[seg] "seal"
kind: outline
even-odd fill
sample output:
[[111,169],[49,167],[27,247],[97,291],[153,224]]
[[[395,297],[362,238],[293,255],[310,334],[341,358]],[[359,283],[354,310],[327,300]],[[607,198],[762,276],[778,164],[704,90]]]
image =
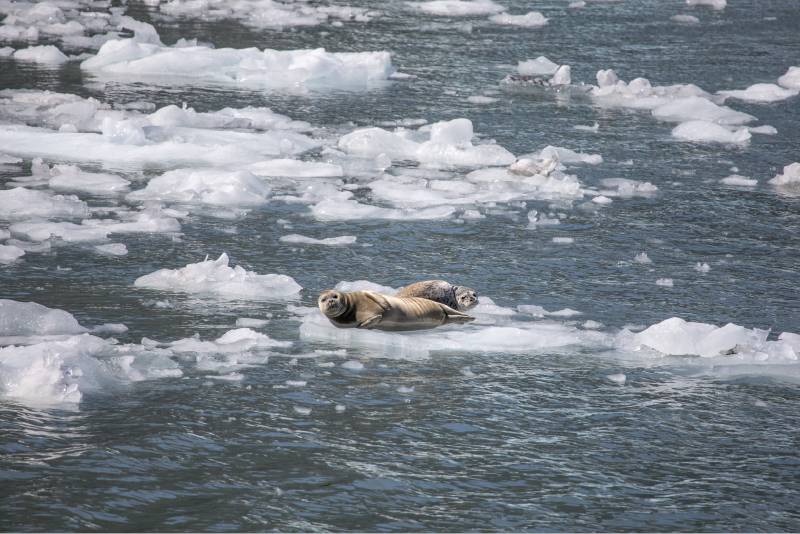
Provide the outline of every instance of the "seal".
[[398,298],[407,298],[411,297],[422,298],[438,302],[459,311],[465,311],[475,307],[478,303],[478,298],[475,291],[465,286],[454,286],[443,280],[433,280],[415,283],[400,290],[395,296]]
[[339,328],[351,328],[374,329],[392,332],[399,332],[429,329],[448,324],[463,324],[476,319],[443,304],[421,298],[399,298],[383,295],[374,291],[362,290],[349,293],[335,290],[326,290],[318,298],[318,306],[333,325]]

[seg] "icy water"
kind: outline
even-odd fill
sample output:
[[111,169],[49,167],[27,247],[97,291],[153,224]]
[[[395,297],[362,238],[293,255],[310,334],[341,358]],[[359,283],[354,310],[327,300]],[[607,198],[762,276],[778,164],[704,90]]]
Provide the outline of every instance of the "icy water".
[[[708,1],[704,6],[661,0],[602,2],[365,3],[325,3],[237,4],[63,2],[3,5],[6,50],[0,65],[0,340],[0,530],[9,531],[800,531],[800,269],[800,172],[783,169],[800,159],[800,103],[798,75],[747,100],[717,93],[774,83],[800,62],[800,8],[795,1]],[[316,309],[317,296],[327,288],[393,290],[431,278],[469,286],[482,298],[472,324],[399,334],[334,329]],[[571,84],[545,87],[500,82],[540,56],[570,68]],[[376,53],[360,64],[347,56],[303,56],[306,80],[278,61],[266,70],[249,49]],[[521,157],[542,166],[554,152],[560,162],[550,176],[509,174],[508,166]],[[104,39],[130,39],[125,57],[78,38],[71,20]],[[547,24],[519,27],[488,19],[504,10],[513,17],[539,11]],[[608,68],[626,83],[643,76],[650,86],[602,84],[595,73]],[[694,120],[707,141],[677,135]],[[183,38],[195,55],[166,57]],[[54,45],[65,55],[48,63],[41,45]],[[38,41],[7,36],[37,27]],[[232,65],[218,53],[224,47],[240,52]],[[33,62],[14,50],[33,49]]]

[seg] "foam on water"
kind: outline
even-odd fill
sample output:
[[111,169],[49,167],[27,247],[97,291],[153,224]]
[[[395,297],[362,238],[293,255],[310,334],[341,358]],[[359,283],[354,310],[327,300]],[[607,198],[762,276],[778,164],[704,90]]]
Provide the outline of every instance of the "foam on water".
[[224,253],[216,260],[207,260],[193,264],[189,264],[179,269],[163,269],[136,279],[134,283],[135,287],[166,291],[179,291],[188,293],[216,295],[228,298],[253,299],[283,298],[290,299],[297,298],[302,287],[289,276],[273,274],[261,275],[238,266],[230,268],[228,255]]

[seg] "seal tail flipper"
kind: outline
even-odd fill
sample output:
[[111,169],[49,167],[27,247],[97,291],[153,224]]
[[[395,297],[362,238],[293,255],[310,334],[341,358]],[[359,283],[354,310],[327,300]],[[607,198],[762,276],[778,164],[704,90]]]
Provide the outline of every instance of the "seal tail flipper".
[[475,317],[470,316],[447,306],[443,304],[439,304],[445,313],[445,319],[443,324],[464,324],[475,320]]
[[371,290],[362,290],[362,294],[375,302],[385,311],[390,311],[392,308],[386,298],[381,294]]
[[375,327],[381,321],[382,317],[381,315],[375,315],[361,322],[356,328],[371,329]]

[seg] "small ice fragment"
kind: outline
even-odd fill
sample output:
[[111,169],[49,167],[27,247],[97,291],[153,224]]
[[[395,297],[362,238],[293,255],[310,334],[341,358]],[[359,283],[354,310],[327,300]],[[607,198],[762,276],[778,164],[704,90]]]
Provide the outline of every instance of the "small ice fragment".
[[714,142],[743,145],[748,143],[751,135],[747,128],[742,128],[736,131],[731,131],[724,127],[713,122],[700,120],[693,120],[687,122],[681,123],[672,130],[672,136],[683,140],[697,142]]
[[635,262],[643,264],[647,264],[652,263],[652,260],[650,259],[649,258],[645,252],[636,255],[634,259]]
[[669,278],[662,278],[656,280],[655,284],[659,286],[668,287],[673,287],[673,280]]
[[580,326],[584,327],[582,328],[589,329],[596,329],[600,328],[604,325],[603,324],[592,320],[588,320]]
[[126,245],[119,243],[114,243],[110,244],[102,245],[97,245],[94,247],[97,252],[107,255],[116,256],[123,256],[128,254],[128,251]]
[[599,129],[599,123],[595,122],[593,126],[579,125],[572,126],[575,130],[584,131],[590,131],[594,133],[597,133]]
[[518,62],[517,69],[518,74],[525,76],[553,76],[560,66],[543,56],[539,56],[537,59]]
[[605,196],[601,195],[600,195],[593,198],[592,202],[599,204],[609,204],[613,202],[611,199]]
[[740,90],[718,91],[718,94],[751,102],[755,102],[770,103],[796,96],[800,93],[798,90],[784,88],[774,84],[759,83],[752,85],[744,90]]
[[307,381],[301,380],[288,380],[284,383],[289,386],[299,387],[303,387],[307,385]]
[[530,12],[524,15],[510,15],[505,13],[494,15],[489,17],[490,21],[496,24],[504,25],[508,25],[527,28],[533,28],[546,25],[548,19],[538,12]]
[[464,219],[476,219],[485,218],[487,217],[479,212],[480,211],[474,210],[465,210],[461,217]]
[[336,363],[332,362],[321,362],[317,364],[320,367],[334,367]]
[[699,23],[699,19],[697,17],[689,15],[675,15],[670,17],[671,21],[678,23],[690,24]]
[[738,175],[732,175],[720,180],[720,183],[727,185],[740,186],[752,187],[757,186],[758,182],[757,180]]
[[239,327],[250,328],[254,328],[261,327],[268,324],[269,320],[250,318],[238,318],[236,321],[235,326]]
[[709,265],[706,263],[701,264],[699,261],[694,267],[694,270],[703,273],[708,272],[710,269]]
[[308,408],[297,406],[294,407],[294,412],[301,415],[308,415],[310,414],[312,410]]
[[619,373],[615,374],[607,375],[606,378],[615,383],[622,384],[624,384],[626,380],[626,375],[622,373]]
[[800,163],[796,162],[784,167],[783,174],[779,174],[769,181],[768,183],[774,186],[796,187],[800,186]]
[[405,394],[412,393],[414,390],[414,386],[410,387],[404,386],[402,386],[397,388],[397,391],[401,393],[407,393]]
[[498,102],[499,99],[485,96],[470,96],[466,99],[468,103],[482,105],[492,104]]
[[322,245],[334,246],[337,245],[347,245],[355,243],[357,241],[357,237],[353,236],[329,237],[329,238],[318,239],[307,237],[297,234],[292,234],[290,235],[283,236],[278,240],[282,242]]
[[477,375],[473,372],[472,372],[469,366],[465,366],[467,367],[463,367],[460,371],[463,376],[467,378],[472,378],[476,376]]
[[364,369],[364,364],[358,361],[352,360],[346,362],[341,365],[341,367],[353,370],[360,370]]
[[566,244],[572,243],[574,242],[574,238],[568,237],[554,237],[552,240],[553,243]]
[[346,406],[345,405],[337,404],[335,407],[336,412],[338,412],[340,413],[345,411],[346,410]]

